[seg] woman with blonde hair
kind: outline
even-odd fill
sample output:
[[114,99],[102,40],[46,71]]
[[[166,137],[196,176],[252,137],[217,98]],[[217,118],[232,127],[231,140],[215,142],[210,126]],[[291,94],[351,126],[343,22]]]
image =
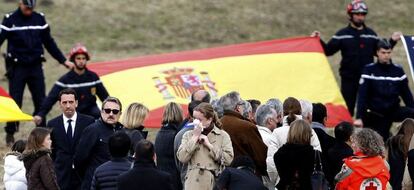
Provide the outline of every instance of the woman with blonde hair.
[[233,149],[230,137],[225,131],[221,129],[221,123],[211,104],[207,103],[201,103],[194,109],[193,114],[194,120],[193,122],[195,126],[193,130],[188,131],[185,133],[177,153],[178,160],[183,163],[188,163],[188,168],[184,185],[184,189],[190,189],[209,190],[213,189],[215,179],[225,166],[229,166],[232,161],[234,156]]
[[404,174],[405,165],[407,164],[406,159],[407,161],[407,156],[411,139],[414,133],[414,119],[407,118],[401,123],[400,128],[397,134],[389,139],[386,144],[387,154],[387,159],[390,166],[390,175],[391,173],[390,183],[393,189],[396,190],[402,189],[402,182]]
[[51,146],[52,142],[50,138],[50,130],[45,128],[39,127],[35,127],[31,132],[28,138],[26,149],[24,151],[22,157],[23,162],[26,169],[27,187],[29,189],[44,190],[42,189],[52,190],[59,189],[56,174],[54,168],[53,162],[50,156],[51,152]]
[[155,140],[155,144],[156,162],[159,169],[169,173],[172,177],[174,189],[182,189],[182,187],[180,179],[180,175],[175,163],[174,142],[175,136],[179,130],[179,127],[182,122],[184,118],[182,109],[180,105],[174,102],[169,102],[165,107],[163,114],[162,122],[162,126],[157,135]]
[[148,115],[149,111],[147,107],[140,103],[136,103],[131,103],[123,114],[122,122],[121,122],[124,126],[125,131],[131,139],[130,156],[133,156],[134,152],[134,148],[139,141],[147,138],[148,131],[143,131],[145,127],[144,128],[143,124]]
[[310,181],[313,170],[314,165],[315,151],[311,145],[312,129],[308,123],[304,120],[300,119],[292,122],[290,128],[288,135],[287,141],[274,155],[274,160],[280,179],[279,183],[276,185],[277,189],[312,189],[311,181]]

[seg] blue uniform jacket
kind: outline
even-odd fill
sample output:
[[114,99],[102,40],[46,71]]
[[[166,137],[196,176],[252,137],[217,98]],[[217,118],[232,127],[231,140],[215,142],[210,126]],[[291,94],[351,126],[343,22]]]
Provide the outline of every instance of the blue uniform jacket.
[[24,16],[19,8],[10,14],[6,14],[0,27],[0,47],[6,39],[8,40],[7,55],[7,59],[13,62],[21,64],[26,64],[41,63],[44,59],[44,54],[43,45],[47,50],[59,63],[63,64],[66,60],[66,59],[56,44],[50,33],[50,28],[45,19],[44,14],[35,12],[30,16]]
[[[80,75],[73,71],[74,70],[70,71],[61,77],[54,85],[49,93],[47,97],[43,102],[40,110],[38,115],[42,117],[46,116],[58,99],[58,96],[61,90],[68,88],[71,88],[75,90],[78,96],[78,104],[77,111],[83,114],[89,115],[97,117],[90,111],[97,107],[96,102],[96,94],[101,101],[105,100],[109,95],[106,89],[100,80],[99,76],[95,73],[86,69],[84,74]],[[98,115],[99,118],[99,112]]]
[[[374,31],[370,28],[365,26],[362,30],[358,30],[348,25],[348,26],[338,31],[327,44],[321,41],[326,55],[330,56],[341,50],[342,59],[340,63],[340,67],[339,71],[341,78],[347,78],[354,79],[358,80],[365,65],[369,64],[374,62],[374,56],[376,52],[376,46],[379,39]],[[391,40],[393,46],[397,43]]]
[[392,63],[388,64],[372,63],[365,67],[361,76],[359,94],[358,92],[357,118],[362,118],[368,109],[378,113],[388,113],[396,108],[400,107],[400,96],[407,107],[414,108],[414,101],[408,85],[408,80],[401,66]]

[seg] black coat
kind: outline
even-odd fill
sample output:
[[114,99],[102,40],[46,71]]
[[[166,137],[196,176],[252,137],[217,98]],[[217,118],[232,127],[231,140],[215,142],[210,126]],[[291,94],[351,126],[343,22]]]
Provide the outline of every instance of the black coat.
[[75,167],[83,179],[81,187],[82,190],[90,190],[91,183],[95,169],[102,164],[111,159],[111,156],[109,152],[108,143],[109,137],[117,131],[123,131],[123,127],[119,122],[115,127],[107,124],[102,121],[102,119],[99,119],[85,129],[78,144],[74,159]]
[[168,123],[170,124],[164,124],[161,128],[156,137],[155,142],[155,152],[157,156],[157,167],[161,170],[167,172],[171,175],[172,182],[175,190],[182,189],[182,185],[180,179],[180,173],[177,168],[175,161],[174,144],[175,135],[177,134],[178,130],[178,124]]
[[335,177],[340,171],[344,162],[343,160],[348,157],[353,156],[353,151],[351,147],[347,144],[343,142],[336,141],[336,142],[333,147],[328,150],[328,164],[330,169],[330,173],[326,175],[328,180],[331,184],[334,184],[334,179]]
[[287,143],[280,148],[274,155],[274,159],[277,170],[280,177],[280,180],[276,187],[279,189],[286,189],[288,185],[292,185],[293,180],[294,182],[295,180],[300,187],[299,190],[307,190],[312,189],[311,182],[311,175],[313,171],[314,166],[315,152],[311,145],[307,145],[291,144]]
[[[341,51],[342,59],[341,58],[339,73],[342,78],[355,79],[359,79],[364,66],[373,62],[376,51],[376,46],[378,42],[378,38],[376,33],[370,28],[365,26],[362,30],[358,30],[354,28],[350,25],[344,28],[339,30],[326,45],[322,40],[322,44],[326,55],[330,56],[334,54],[338,51]],[[392,40],[391,41],[392,47],[397,43]]]
[[119,175],[128,171],[131,167],[132,163],[126,158],[113,158],[112,160],[105,163],[98,167],[95,171],[91,186],[91,190],[117,190],[117,179]]
[[73,158],[76,151],[76,147],[79,142],[82,133],[85,128],[94,122],[94,118],[84,115],[77,113],[77,116],[72,144],[67,140],[66,133],[63,122],[63,116],[61,115],[51,120],[47,123],[47,127],[52,129],[51,135],[52,145],[52,157],[57,177],[58,182],[61,190],[66,190],[77,189],[74,186],[80,185],[80,180],[78,175],[74,172],[73,167],[74,160]]
[[394,136],[387,141],[386,145],[388,152],[388,161],[390,168],[390,180],[389,180],[391,187],[392,185],[393,190],[401,190],[402,188],[402,184],[405,168],[406,162],[404,157],[404,153],[398,148],[399,143],[398,136]]
[[133,169],[119,176],[118,181],[118,189],[123,190],[171,190],[173,189],[171,181],[171,178],[169,174],[156,168],[156,167],[153,161],[150,162],[146,161],[135,161]]
[[228,190],[267,190],[267,189],[263,184],[261,180],[255,175],[253,170],[244,167],[240,168],[235,168],[227,167],[222,173],[219,177],[216,185],[219,190],[225,189]]
[[[325,175],[326,176],[331,175],[332,172],[329,165],[328,160],[328,153],[329,149],[333,147],[335,143],[335,138],[334,138],[326,133],[323,129],[314,127],[315,128],[313,128],[319,139],[322,151],[321,157],[322,161],[323,171]],[[314,124],[313,122],[312,126]]]

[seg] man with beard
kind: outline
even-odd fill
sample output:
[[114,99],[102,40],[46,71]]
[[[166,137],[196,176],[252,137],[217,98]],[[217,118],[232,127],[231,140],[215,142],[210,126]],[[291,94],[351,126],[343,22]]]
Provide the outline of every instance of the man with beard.
[[58,95],[60,91],[64,89],[71,88],[75,90],[78,95],[79,99],[79,103],[77,109],[78,112],[87,115],[89,115],[95,118],[100,118],[100,112],[98,107],[96,103],[96,94],[102,102],[104,100],[109,96],[107,91],[100,80],[99,76],[94,72],[91,71],[86,68],[87,60],[89,62],[90,56],[85,46],[78,43],[72,49],[70,53],[69,58],[75,65],[74,69],[70,71],[60,78],[54,85],[49,93],[47,97],[43,102],[40,110],[34,118],[34,122],[37,124],[41,124],[47,114],[58,99]]
[[[327,56],[334,55],[336,52],[341,51],[342,59],[340,63],[339,73],[341,78],[341,92],[344,98],[349,111],[353,116],[354,112],[360,77],[364,66],[373,62],[374,62],[374,56],[376,52],[376,45],[379,39],[374,31],[365,25],[365,20],[368,13],[368,8],[365,2],[360,0],[355,0],[347,6],[347,11],[350,21],[348,26],[338,31],[326,45],[321,39],[321,43]],[[401,32],[394,32],[390,40],[393,47],[400,38]],[[320,37],[320,32],[315,30],[311,35],[311,37]]]
[[78,146],[77,144],[76,152],[74,158],[74,164],[75,168],[80,176],[82,180],[81,190],[90,190],[93,177],[95,169],[102,164],[110,160],[111,156],[108,145],[109,139],[116,131],[124,132],[123,126],[119,121],[122,111],[122,105],[119,99],[114,97],[109,97],[102,102],[101,118],[94,123],[85,128],[82,134]]

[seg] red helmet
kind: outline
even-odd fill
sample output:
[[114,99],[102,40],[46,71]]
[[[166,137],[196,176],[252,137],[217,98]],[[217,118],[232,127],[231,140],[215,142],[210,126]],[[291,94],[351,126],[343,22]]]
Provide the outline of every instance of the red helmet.
[[90,57],[90,56],[86,47],[80,43],[77,43],[71,50],[69,56],[69,60],[73,62],[74,62],[74,59],[77,54],[83,54],[85,55],[87,60],[89,61]]
[[361,0],[355,0],[351,2],[347,7],[347,13],[349,14],[353,14],[360,13],[367,14],[368,12],[368,8],[365,2]]

